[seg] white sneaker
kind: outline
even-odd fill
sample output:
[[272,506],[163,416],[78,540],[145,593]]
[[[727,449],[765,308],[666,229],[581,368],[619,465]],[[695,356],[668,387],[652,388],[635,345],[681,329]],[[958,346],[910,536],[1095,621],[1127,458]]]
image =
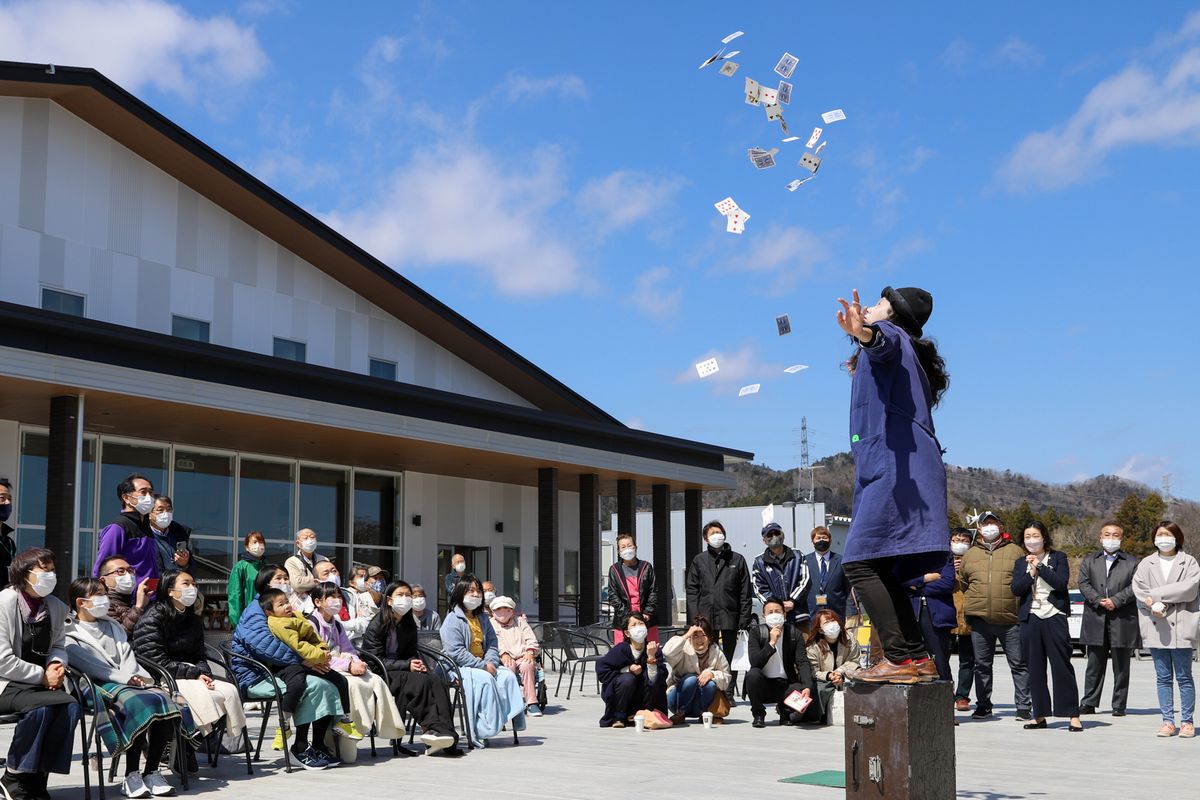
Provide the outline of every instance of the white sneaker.
[[454,744],[454,737],[447,735],[441,735],[431,732],[423,734],[420,738],[420,741],[427,746],[426,755],[430,755],[444,749],[448,748]]
[[154,797],[172,796],[176,794],[175,790],[158,771],[154,771],[144,776],[144,784],[150,791]]
[[132,798],[142,798],[151,796],[151,791],[147,786],[140,773],[135,772],[127,775],[121,786],[122,793],[125,797]]

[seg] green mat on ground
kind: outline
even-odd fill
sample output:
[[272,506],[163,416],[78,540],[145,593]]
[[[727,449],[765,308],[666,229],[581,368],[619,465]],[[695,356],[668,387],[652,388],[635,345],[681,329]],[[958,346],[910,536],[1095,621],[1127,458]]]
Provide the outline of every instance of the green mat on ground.
[[840,770],[823,770],[819,771],[782,779],[778,782],[831,787],[836,788],[845,788],[845,772]]

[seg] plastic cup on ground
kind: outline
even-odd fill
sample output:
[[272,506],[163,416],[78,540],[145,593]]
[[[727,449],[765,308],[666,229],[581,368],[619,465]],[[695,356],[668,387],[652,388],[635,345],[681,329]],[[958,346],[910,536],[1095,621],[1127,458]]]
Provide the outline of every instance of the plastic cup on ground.
[[644,732],[645,728],[645,716],[637,716],[634,721],[636,731],[640,733]]
[[705,711],[702,715],[702,721],[704,729],[711,729],[713,725],[713,720],[714,716],[712,712]]

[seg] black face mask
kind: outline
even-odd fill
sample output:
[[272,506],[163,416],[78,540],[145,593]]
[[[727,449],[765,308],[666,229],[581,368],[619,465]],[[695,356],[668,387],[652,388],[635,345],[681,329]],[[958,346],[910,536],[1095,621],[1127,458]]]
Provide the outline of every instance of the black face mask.
[[815,542],[814,541],[814,546],[817,551],[822,553],[826,551],[830,548],[831,542],[824,540],[820,540]]
[[0,505],[0,522],[5,522],[10,518],[13,506],[10,502],[9,504]]

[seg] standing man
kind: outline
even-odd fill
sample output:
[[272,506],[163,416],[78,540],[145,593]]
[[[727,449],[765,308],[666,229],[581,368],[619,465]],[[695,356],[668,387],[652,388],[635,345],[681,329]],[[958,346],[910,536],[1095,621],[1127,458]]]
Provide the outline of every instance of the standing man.
[[7,523],[14,509],[13,502],[12,485],[8,478],[0,478],[0,589],[6,588],[9,584],[8,569],[16,553],[16,545],[11,536],[14,528]]
[[841,555],[831,550],[832,538],[830,531],[824,526],[817,526],[811,532],[810,537],[815,551],[805,556],[805,562],[813,585],[808,594],[807,603],[809,616],[814,615],[820,608],[827,607],[837,612],[841,619],[845,620],[849,586],[843,572]]
[[444,579],[444,584],[448,603],[455,585],[461,578],[465,576],[466,568],[466,564],[465,557],[460,553],[456,553],[452,555],[451,564],[451,569],[446,575]]
[[1082,559],[1077,579],[1078,586],[1085,599],[1081,625],[1080,641],[1087,649],[1087,662],[1084,693],[1080,706],[1080,714],[1093,714],[1100,705],[1107,662],[1111,653],[1114,684],[1112,699],[1112,716],[1125,716],[1129,682],[1131,653],[1141,644],[1138,623],[1138,613],[1132,583],[1138,560],[1122,550],[1123,529],[1113,521],[1102,524],[1100,535],[1101,550]]
[[99,577],[100,565],[112,556],[122,556],[135,572],[135,586],[148,578],[157,580],[161,574],[157,543],[151,532],[148,517],[154,505],[153,485],[144,475],[133,473],[118,484],[117,493],[122,505],[122,513],[100,531],[98,548],[94,563],[93,577]]
[[785,615],[790,624],[806,624],[809,618],[808,602],[809,584],[809,570],[802,557],[785,544],[783,528],[777,523],[772,521],[762,528],[762,538],[766,549],[755,559],[752,569],[752,584],[755,594],[764,607],[768,599],[775,598],[783,602]]
[[991,716],[994,648],[998,639],[1002,646],[1013,678],[1017,720],[1031,720],[1031,698],[1028,686],[1028,672],[1022,648],[1018,617],[1018,603],[1011,587],[1013,569],[1018,558],[1024,559],[1026,552],[1002,530],[1002,520],[992,512],[984,512],[979,518],[979,536],[963,557],[957,580],[964,593],[965,622],[971,627],[974,650],[977,699],[972,718],[983,719]]
[[961,571],[963,557],[970,548],[972,541],[972,531],[963,527],[956,527],[951,530],[950,544],[956,578],[956,585],[952,595],[956,614],[956,626],[950,631],[952,645],[958,656],[958,666],[955,696],[955,709],[959,711],[970,711],[970,696],[975,677],[975,661],[971,630],[965,619],[965,600],[961,584],[957,582],[957,576]]
[[316,580],[315,569],[316,563],[328,559],[316,553],[318,545],[317,535],[313,530],[305,528],[297,531],[295,538],[296,550],[294,555],[285,560],[284,566],[289,575],[289,581],[294,587],[301,578],[307,578],[315,584]]
[[[710,620],[727,661],[731,659],[736,647],[738,630],[748,628],[751,619],[752,601],[750,574],[745,559],[726,543],[726,532],[720,521],[712,520],[705,525],[702,533],[708,547],[693,559],[688,569],[686,580],[686,600],[689,623],[693,623],[697,616],[703,614]],[[734,704],[734,688],[737,676],[735,671],[726,692],[731,704]]]

